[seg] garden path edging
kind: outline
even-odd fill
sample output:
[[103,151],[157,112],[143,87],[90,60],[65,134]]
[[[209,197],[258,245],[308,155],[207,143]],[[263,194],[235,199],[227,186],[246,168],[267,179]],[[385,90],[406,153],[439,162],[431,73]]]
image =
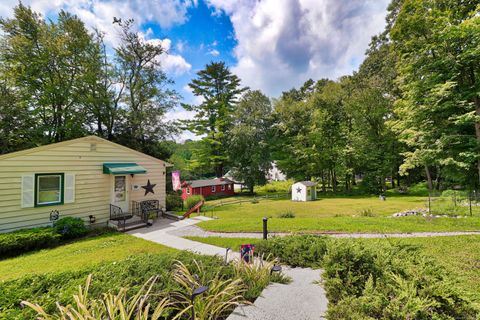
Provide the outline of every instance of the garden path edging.
[[[480,231],[447,231],[443,232],[421,232],[399,233],[400,232],[392,233],[374,233],[376,232],[362,233],[359,232],[355,233],[329,232],[296,232],[292,233],[282,232],[274,232],[268,233],[268,236],[277,236],[281,237],[293,235],[323,235],[338,238],[405,238],[426,237],[449,236],[472,235],[480,235]],[[218,232],[205,230],[193,224],[181,229],[172,230],[172,234],[182,237],[192,236],[201,237],[213,237],[236,238],[263,238],[263,233],[259,232]]]

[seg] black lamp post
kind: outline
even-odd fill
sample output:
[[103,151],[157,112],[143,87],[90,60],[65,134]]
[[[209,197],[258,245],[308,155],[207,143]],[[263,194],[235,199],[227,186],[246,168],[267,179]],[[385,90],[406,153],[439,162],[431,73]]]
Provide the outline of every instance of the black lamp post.
[[267,233],[268,235],[267,224],[268,218],[266,217],[264,217],[263,220],[263,239],[266,240],[267,240]]
[[209,287],[207,286],[203,286],[198,288],[197,288],[193,290],[191,297],[192,312],[192,316],[191,319],[194,320],[195,320],[195,316],[194,303],[195,297],[204,293],[207,291],[208,291]]

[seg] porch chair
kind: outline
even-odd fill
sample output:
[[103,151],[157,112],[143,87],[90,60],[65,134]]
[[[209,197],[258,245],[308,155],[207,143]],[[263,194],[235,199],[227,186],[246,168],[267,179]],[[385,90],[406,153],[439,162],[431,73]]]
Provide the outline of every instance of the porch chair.
[[156,219],[159,217],[159,214],[163,214],[163,212],[161,208],[160,210],[159,201],[157,200],[145,200],[140,202],[141,211],[146,220],[151,215],[149,214],[154,214]]
[[123,212],[122,208],[119,207],[112,204],[110,204],[110,220],[117,221],[120,225],[121,221],[123,223],[123,227],[125,230],[126,222],[126,221],[132,218],[133,218],[133,213]]

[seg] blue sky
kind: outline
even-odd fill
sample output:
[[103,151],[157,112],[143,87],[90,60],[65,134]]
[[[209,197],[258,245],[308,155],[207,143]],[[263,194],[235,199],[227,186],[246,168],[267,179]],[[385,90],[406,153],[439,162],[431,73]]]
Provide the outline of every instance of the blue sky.
[[[187,85],[199,70],[211,61],[225,61],[232,71],[241,78],[243,85],[261,90],[270,97],[278,97],[281,92],[300,85],[309,78],[316,80],[322,78],[335,79],[343,75],[352,73],[364,59],[364,54],[371,37],[384,29],[386,10],[389,0],[228,0],[23,0],[23,3],[46,16],[54,16],[61,8],[79,16],[91,28],[98,28],[106,33],[106,41],[113,46],[116,41],[116,32],[112,22],[113,17],[134,18],[139,30],[147,40],[160,42],[170,53],[161,59],[164,69],[175,82],[174,88],[183,96],[185,103],[199,103],[199,99],[192,96]],[[9,17],[18,0],[1,0],[0,5],[0,16]],[[168,119],[182,119],[191,118],[193,114],[178,107],[167,115]],[[176,139],[193,138],[191,134],[186,133]]]

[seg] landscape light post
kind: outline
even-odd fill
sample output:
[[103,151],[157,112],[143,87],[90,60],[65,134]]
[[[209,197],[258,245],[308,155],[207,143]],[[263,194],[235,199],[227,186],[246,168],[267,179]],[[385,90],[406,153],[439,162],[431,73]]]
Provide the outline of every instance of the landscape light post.
[[191,297],[192,313],[191,320],[195,320],[195,316],[194,303],[195,297],[202,294],[207,291],[208,291],[209,287],[207,286],[203,286],[193,290]]
[[225,259],[225,265],[229,264],[228,263],[228,252],[232,249],[229,247],[226,248]]
[[263,239],[266,240],[267,240],[268,231],[267,229],[267,225],[268,219],[269,218],[265,217],[263,219]]
[[271,269],[270,271],[270,275],[271,275],[275,272],[280,272],[282,271],[282,267],[278,265],[274,265]]

